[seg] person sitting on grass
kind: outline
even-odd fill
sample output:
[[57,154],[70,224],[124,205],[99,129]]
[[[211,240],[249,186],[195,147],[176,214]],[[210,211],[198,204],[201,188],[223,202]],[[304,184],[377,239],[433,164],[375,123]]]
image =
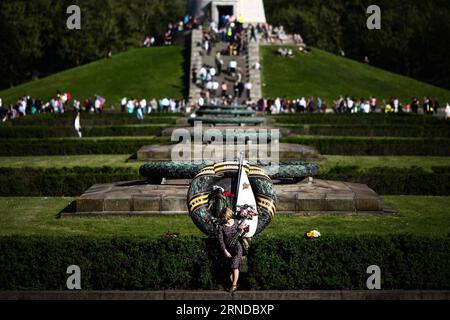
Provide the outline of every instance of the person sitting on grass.
[[230,276],[231,283],[230,292],[232,295],[237,289],[241,262],[243,254],[243,247],[240,241],[239,236],[247,226],[244,224],[239,224],[238,220],[234,219],[233,211],[227,207],[221,213],[219,219],[218,237],[221,249],[224,254],[230,261],[230,266],[232,273]]

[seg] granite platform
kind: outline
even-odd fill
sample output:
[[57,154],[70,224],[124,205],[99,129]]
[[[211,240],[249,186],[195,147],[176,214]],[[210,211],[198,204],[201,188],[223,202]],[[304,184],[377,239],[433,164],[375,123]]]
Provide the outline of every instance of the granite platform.
[[[63,212],[61,216],[135,216],[184,215],[188,215],[186,194],[190,180],[168,180],[158,184],[150,184],[145,181],[136,181],[94,185],[85,193],[76,200],[76,209],[71,212]],[[381,197],[374,191],[365,185],[353,183],[318,180],[287,185],[283,184],[276,184],[278,199],[277,214],[312,215],[328,214],[333,215],[392,215],[396,212],[386,205]]]
[[[280,143],[278,150],[278,156],[280,161],[309,160],[319,160],[324,158],[314,147],[295,144],[288,144]],[[233,159],[237,159],[241,150],[245,150],[245,156],[248,161],[262,160],[272,160],[273,158],[270,152],[271,146],[267,144],[267,152],[264,150],[260,156],[256,151],[257,144],[248,145],[224,145],[222,148],[222,159],[213,159],[220,162],[226,159],[227,155],[233,155]],[[179,150],[180,146],[175,144],[170,145],[166,144],[161,144],[157,145],[152,145],[144,146],[137,151],[137,161],[149,161],[172,160],[172,153],[174,150]],[[210,148],[213,146],[205,144],[201,146],[201,152],[198,152],[198,148],[194,150],[194,146],[192,143],[190,159],[195,160],[203,160],[206,148]],[[208,157],[206,160],[213,160]],[[250,150],[252,151],[250,155]]]

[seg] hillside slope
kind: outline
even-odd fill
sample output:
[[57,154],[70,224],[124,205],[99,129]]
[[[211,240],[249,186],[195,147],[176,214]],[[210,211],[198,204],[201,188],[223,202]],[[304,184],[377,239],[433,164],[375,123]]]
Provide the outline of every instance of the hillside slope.
[[70,91],[74,98],[83,99],[97,94],[101,95],[107,99],[107,105],[111,104],[118,105],[122,97],[149,98],[160,98],[165,97],[182,98],[184,94],[184,64],[183,47],[175,46],[171,47],[157,47],[146,49],[135,49],[116,55],[111,59],[105,59],[62,72],[6,90],[0,92],[0,97],[3,98],[4,104],[15,103],[18,98],[24,95],[28,95],[34,98],[41,98],[47,101],[54,96],[58,89],[62,92]]
[[417,96],[422,102],[424,96],[437,97],[442,106],[446,101],[450,101],[450,91],[427,84],[419,81],[386,71],[316,49],[310,54],[300,54],[294,46],[295,58],[283,58],[276,55],[276,51],[280,46],[266,46],[261,48],[261,56],[263,71],[263,93],[265,97],[272,97],[283,96],[291,99],[310,96],[315,97],[319,96],[329,102],[333,101],[339,95],[351,95],[358,99],[362,97],[367,98],[373,95],[377,96],[380,102],[384,99],[388,99],[392,96],[396,96],[404,102],[409,102],[412,96]]

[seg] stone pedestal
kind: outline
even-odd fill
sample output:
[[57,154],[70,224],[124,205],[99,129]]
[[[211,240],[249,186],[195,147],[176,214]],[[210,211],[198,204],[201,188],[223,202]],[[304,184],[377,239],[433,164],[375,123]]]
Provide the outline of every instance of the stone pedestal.
[[[279,161],[298,160],[318,160],[323,158],[316,149],[312,147],[294,144],[279,144]],[[261,160],[273,160],[270,153],[272,149],[271,145],[267,145],[267,152],[263,152],[259,154],[255,152],[256,148],[261,146],[246,144],[248,145],[225,145],[221,148],[222,152],[222,158],[218,159],[214,159],[217,163],[226,160],[226,154],[233,154],[234,159],[238,159],[240,151],[245,151],[246,159],[250,161]],[[173,160],[172,153],[179,149],[181,145],[173,145],[155,145],[143,146],[137,153],[137,161],[143,161]],[[196,149],[192,144],[191,149],[191,160],[214,160],[210,157],[204,158],[204,155],[211,154],[206,150],[211,150],[212,146],[210,145],[201,145],[201,149]]]
[[[76,211],[63,213],[63,216],[96,216],[117,215],[121,216],[140,215],[150,216],[155,215],[168,215],[187,214],[187,201],[186,196],[190,180],[171,180],[159,185],[151,184],[140,181],[124,182],[95,185],[84,194],[76,200]],[[315,180],[311,183],[302,183],[291,185],[276,185],[278,199],[277,214],[311,215],[326,214],[349,215],[392,215],[396,212],[388,207],[376,193],[365,185],[332,181]]]

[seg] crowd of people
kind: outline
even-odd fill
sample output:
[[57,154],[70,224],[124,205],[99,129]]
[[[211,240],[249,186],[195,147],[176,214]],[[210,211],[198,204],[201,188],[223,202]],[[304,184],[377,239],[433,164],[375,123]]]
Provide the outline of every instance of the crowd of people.
[[75,112],[79,112],[83,111],[93,113],[102,113],[105,107],[106,101],[102,96],[98,95],[86,99],[82,102],[76,99],[73,99],[70,92],[66,92],[62,93],[58,91],[55,96],[45,103],[42,99],[25,96],[18,99],[18,100],[15,104],[11,104],[7,107],[3,106],[2,98],[0,101],[0,117],[3,122],[12,120],[29,115],[33,115],[47,112],[57,114],[63,114],[70,111],[71,106]]
[[[221,98],[226,100],[237,98],[242,99],[244,95],[248,98],[252,89],[252,83],[243,74],[242,69],[239,65],[237,58],[248,50],[248,37],[247,30],[244,29],[243,24],[239,19],[229,15],[222,15],[218,23],[214,21],[207,21],[205,25],[202,41],[202,48],[205,55],[211,55],[212,48],[219,43],[226,43],[226,50],[216,50],[213,66],[205,64],[193,67],[192,74],[192,81],[200,87],[202,91],[201,96],[197,102],[200,107],[206,103],[207,105],[211,99]],[[229,56],[228,63],[223,62],[225,56]],[[227,76],[219,78],[223,73]]]
[[[194,16],[186,15],[182,18],[178,18],[173,22],[168,24],[164,37],[163,41],[164,45],[172,45],[175,35],[180,32],[187,31],[194,29],[197,29],[200,24],[200,20]],[[156,45],[156,38],[150,34],[150,35],[146,36],[142,46],[147,48]]]
[[[28,96],[23,96],[14,104],[9,105],[7,108],[3,105],[3,101],[0,97],[0,118],[2,122],[11,121],[22,117],[44,113],[63,114],[72,111],[77,114],[82,112],[93,113],[103,113],[106,105],[106,99],[99,95],[93,97],[87,98],[83,101],[73,99],[70,92],[61,93],[58,91],[54,98],[47,102],[43,102],[42,99],[35,99]],[[121,101],[121,111],[136,115],[138,119],[143,119],[144,115],[153,112],[186,112],[186,104],[185,100],[178,100],[170,98],[164,98],[160,100],[152,99],[148,101],[145,99],[133,99],[123,98]],[[109,108],[114,111],[114,107],[112,104]]]
[[[377,112],[386,113],[419,113],[420,108],[424,114],[432,115],[439,113],[440,105],[438,100],[431,97],[425,97],[422,102],[415,97],[408,103],[404,104],[396,97],[391,97],[388,101],[384,100],[380,103],[374,95],[369,98],[362,98],[358,99],[348,96],[345,97],[341,96],[329,104],[319,97],[305,97],[290,100],[285,98],[281,98],[259,99],[254,106],[258,111],[274,114],[287,113],[373,113]],[[445,110],[444,109],[446,119],[450,119],[450,103],[446,103]]]
[[165,98],[158,100],[154,98],[150,100],[144,99],[136,99],[123,97],[121,101],[121,111],[130,114],[136,114],[137,120],[143,120],[145,114],[150,114],[153,112],[179,112],[181,113],[186,112],[186,104],[185,100],[178,100],[170,98]]

